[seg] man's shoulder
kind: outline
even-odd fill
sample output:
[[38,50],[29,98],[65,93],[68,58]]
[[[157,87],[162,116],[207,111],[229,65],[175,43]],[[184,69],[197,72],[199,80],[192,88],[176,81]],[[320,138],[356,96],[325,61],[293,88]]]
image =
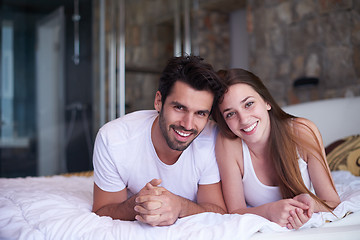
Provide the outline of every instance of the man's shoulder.
[[209,141],[213,142],[216,138],[218,130],[217,124],[212,120],[209,120],[204,129],[201,133],[195,140],[197,140],[197,142],[204,141]]
[[129,125],[134,126],[140,125],[147,121],[148,120],[155,117],[158,113],[154,110],[140,110],[142,111],[137,111],[129,113],[123,116],[108,122],[102,127],[101,126],[101,130],[105,129],[106,130],[110,129],[108,128],[120,127]]
[[195,164],[200,171],[200,172],[205,169],[207,169],[211,164],[211,167],[214,161],[216,162],[215,155],[215,146],[218,129],[216,123],[211,120],[207,122],[207,124],[203,131],[201,133],[191,144],[188,149],[189,152],[192,152],[193,159]]
[[156,117],[157,113],[155,110],[142,110],[130,113],[118,118],[106,123],[105,125],[100,128],[99,133],[100,134],[109,141],[113,143],[120,143],[123,141],[128,141],[132,138],[134,138],[140,135],[143,136],[145,131],[149,130],[146,126],[148,123],[151,126],[150,120],[151,121]]

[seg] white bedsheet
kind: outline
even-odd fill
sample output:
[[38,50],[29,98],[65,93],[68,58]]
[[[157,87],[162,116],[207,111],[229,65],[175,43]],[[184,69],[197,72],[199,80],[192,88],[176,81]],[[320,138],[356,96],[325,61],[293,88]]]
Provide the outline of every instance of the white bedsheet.
[[[314,214],[310,221],[300,230],[290,231],[259,216],[249,214],[243,215],[223,215],[212,213],[204,213],[180,219],[174,225],[167,227],[152,227],[138,222],[114,220],[108,217],[100,217],[91,212],[93,179],[85,177],[35,177],[12,179],[0,179],[0,239],[97,239],[195,239],[199,240],[218,239],[261,239],[266,236],[266,239],[288,239],[294,237],[294,239],[317,237],[322,240],[318,233],[334,233],[330,236],[347,233],[347,239],[353,235],[355,240],[360,238],[360,177],[355,177],[346,171],[333,172],[335,184],[343,202],[333,212],[338,216],[344,216],[347,211],[358,212],[339,221],[330,213],[320,213]],[[337,221],[324,224],[326,220]]]

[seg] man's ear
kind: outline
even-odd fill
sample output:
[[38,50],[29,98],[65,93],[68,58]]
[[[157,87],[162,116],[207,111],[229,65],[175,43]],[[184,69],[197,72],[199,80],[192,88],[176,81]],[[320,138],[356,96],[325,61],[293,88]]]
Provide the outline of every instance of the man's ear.
[[161,100],[162,96],[160,92],[161,91],[157,91],[155,97],[154,103],[154,107],[159,113],[161,110],[162,106],[162,102]]

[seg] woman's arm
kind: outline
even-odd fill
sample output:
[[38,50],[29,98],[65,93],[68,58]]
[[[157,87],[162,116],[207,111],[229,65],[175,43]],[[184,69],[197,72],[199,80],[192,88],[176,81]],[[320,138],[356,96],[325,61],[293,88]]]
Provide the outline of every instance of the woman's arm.
[[[307,139],[312,139],[310,143],[313,144],[318,151],[312,150],[307,152],[306,153],[304,149],[300,149],[300,153],[302,154],[304,159],[308,165],[308,169],[310,178],[315,190],[316,195],[322,200],[324,200],[330,207],[334,208],[340,203],[340,199],[338,194],[334,188],[333,182],[330,170],[326,160],[326,157],[321,135],[318,129],[314,123],[307,119],[301,118],[297,118],[299,135]],[[319,203],[315,201],[314,208],[314,212],[330,211],[326,207]],[[311,131],[310,132],[308,128],[312,130]]]
[[288,224],[288,220],[291,211],[295,211],[296,207],[305,210],[309,207],[305,204],[293,199],[285,199],[255,207],[247,208],[244,195],[242,179],[243,165],[242,144],[239,138],[234,140],[228,139],[219,134],[218,137],[215,150],[221,177],[223,194],[226,206],[229,213],[243,214],[248,213],[259,215],[268,219],[284,227]]
[[246,208],[245,197],[244,197],[242,181],[242,172],[240,162],[242,163],[242,146],[241,139],[238,138],[234,139],[229,139],[225,137],[219,132],[216,142],[215,150],[216,156],[221,178],[223,196],[225,201],[226,207],[228,212],[231,213],[235,210],[241,208]]

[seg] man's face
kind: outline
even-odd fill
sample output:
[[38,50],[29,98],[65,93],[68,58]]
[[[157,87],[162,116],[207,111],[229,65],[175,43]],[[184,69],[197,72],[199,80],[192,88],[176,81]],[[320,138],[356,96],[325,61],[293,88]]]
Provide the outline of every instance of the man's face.
[[155,107],[160,113],[159,116],[159,124],[162,134],[170,148],[174,150],[181,151],[185,150],[190,144],[201,132],[204,128],[208,120],[212,105],[214,96],[210,91],[199,91],[194,89],[184,82],[176,81],[172,90],[165,100],[165,103],[161,103],[161,96],[160,92],[157,92]]

